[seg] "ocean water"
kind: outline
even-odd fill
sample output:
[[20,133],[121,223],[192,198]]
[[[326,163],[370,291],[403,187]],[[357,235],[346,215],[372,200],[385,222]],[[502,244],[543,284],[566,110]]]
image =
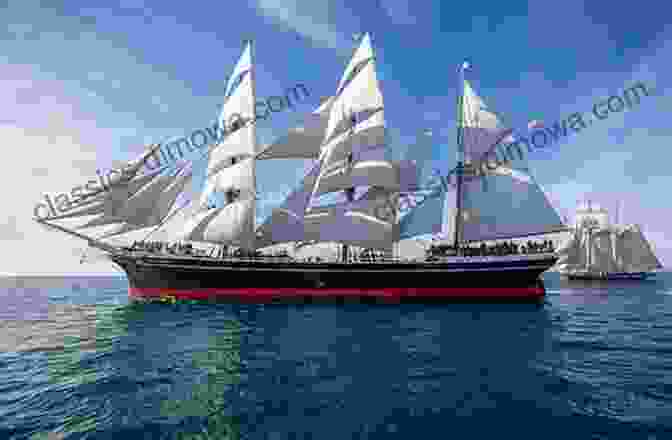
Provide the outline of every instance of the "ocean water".
[[337,305],[128,304],[125,278],[2,279],[0,283],[0,439],[359,439],[672,439],[672,274],[663,273],[653,281],[600,284],[564,282],[555,273],[545,276],[548,293],[545,304]]

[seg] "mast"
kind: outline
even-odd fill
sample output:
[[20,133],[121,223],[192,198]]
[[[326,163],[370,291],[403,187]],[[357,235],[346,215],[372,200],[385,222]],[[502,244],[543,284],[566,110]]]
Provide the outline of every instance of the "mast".
[[592,250],[593,242],[592,225],[590,225],[588,229],[587,253],[587,259],[586,268],[589,272],[592,269],[593,265],[593,260],[592,262],[593,254]]
[[[251,207],[252,225],[251,237],[249,244],[249,249],[253,255],[256,251],[256,210],[257,200],[256,193],[257,195],[256,176],[256,158],[258,145],[256,131],[256,127],[255,125],[253,136],[253,152],[251,160],[252,188],[253,199]],[[253,40],[249,39],[248,41],[250,49],[250,57],[252,61],[249,74],[251,82],[253,85],[251,92],[252,96],[252,102],[256,104],[256,83],[254,63],[255,59],[254,44]]]
[[620,203],[620,199],[617,203],[615,216],[614,223],[611,227],[611,233],[612,253],[612,257],[614,261],[615,270],[620,272],[622,264],[619,262],[619,258],[617,250],[617,244],[618,236],[617,232],[619,227],[619,219]]
[[457,254],[460,255],[459,245],[460,245],[462,222],[462,172],[464,156],[462,141],[463,109],[464,85],[464,71],[470,66],[465,60],[458,70],[458,80],[459,82],[457,100],[457,111],[458,115],[457,122],[457,166],[456,170],[457,178],[455,223],[454,238],[454,242]]

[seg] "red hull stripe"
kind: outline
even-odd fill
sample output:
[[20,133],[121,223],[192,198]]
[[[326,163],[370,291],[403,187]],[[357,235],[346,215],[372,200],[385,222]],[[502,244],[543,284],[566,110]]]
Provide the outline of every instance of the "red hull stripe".
[[338,289],[314,288],[213,288],[188,290],[164,288],[139,288],[131,287],[128,292],[132,298],[149,298],[172,297],[180,299],[238,298],[242,299],[261,300],[304,297],[371,297],[397,299],[419,297],[444,298],[535,298],[544,296],[545,290],[541,287],[471,288],[392,288],[370,289],[350,288]]

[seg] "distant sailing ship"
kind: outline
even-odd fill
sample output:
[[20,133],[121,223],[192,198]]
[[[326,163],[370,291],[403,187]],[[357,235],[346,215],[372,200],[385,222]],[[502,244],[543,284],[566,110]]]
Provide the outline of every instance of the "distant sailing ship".
[[621,280],[625,279],[638,280],[644,279],[651,275],[652,271],[663,268],[638,225],[619,225],[617,219],[614,225],[610,223],[607,210],[588,201],[577,209],[576,216],[576,224],[572,235],[566,245],[558,251],[561,256],[558,262],[558,268],[560,273],[569,279],[578,280]]
[[[219,119],[222,126],[231,115],[241,115],[242,123],[228,127],[228,136],[207,150],[206,182],[201,193],[177,208],[177,200],[192,177],[191,164],[180,163],[177,167],[140,174],[140,167],[156,149],[156,145],[124,168],[123,178],[106,192],[88,195],[68,214],[36,221],[87,241],[126,271],[133,298],[248,298],[261,301],[292,297],[464,298],[539,299],[545,294],[539,275],[558,261],[554,253],[476,257],[464,255],[463,247],[471,242],[545,234],[566,228],[525,166],[508,162],[481,176],[474,173],[489,152],[510,133],[464,79],[466,64],[459,67],[458,132],[458,157],[455,182],[430,188],[419,188],[416,164],[409,160],[389,160],[382,93],[379,88],[370,36],[365,34],[349,62],[333,96],[327,99],[298,127],[264,148],[257,147],[254,117],[255,90],[252,43],[248,42],[227,84],[226,99]],[[291,158],[315,161],[301,183],[261,225],[255,227],[256,161]],[[401,239],[439,233],[453,237],[455,256],[407,259],[393,251]],[[308,261],[291,256],[270,256],[266,250],[283,243],[336,243],[343,249],[338,260]],[[144,241],[159,239],[174,243],[158,251],[129,246],[131,235],[141,233]],[[425,195],[424,202],[404,211],[398,207],[398,196]],[[356,249],[381,252],[383,258],[357,258]],[[95,237],[86,232],[106,224],[114,228]],[[64,221],[79,221],[77,226],[63,225]],[[212,246],[206,253],[202,246]]]

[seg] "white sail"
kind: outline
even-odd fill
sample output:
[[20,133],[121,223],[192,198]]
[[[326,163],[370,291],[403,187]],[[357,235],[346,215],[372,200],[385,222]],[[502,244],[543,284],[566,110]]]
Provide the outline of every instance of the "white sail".
[[292,241],[302,241],[306,240],[304,233],[304,215],[306,207],[308,203],[315,180],[319,171],[319,163],[315,163],[298,187],[288,196],[280,207],[274,209],[272,213],[258,229],[256,233],[257,241],[260,247],[265,247],[273,244]]
[[398,169],[385,158],[385,123],[383,107],[383,100],[376,75],[373,53],[367,34],[354,55],[342,79],[330,110],[329,121],[320,156],[321,170],[314,187],[313,196],[360,186],[378,186],[398,190],[399,185]]
[[124,174],[128,177],[131,178],[137,175],[140,171],[143,165],[145,165],[151,156],[152,157],[156,152],[160,151],[161,144],[153,144],[148,146],[144,152],[140,154],[137,158],[132,160],[127,163],[123,170]]
[[349,120],[351,114],[358,115],[368,112],[373,112],[383,108],[383,97],[378,84],[373,57],[372,51],[370,57],[366,63],[357,72],[353,73],[353,78],[345,86],[337,96],[331,109],[330,116],[325,139],[329,140],[350,128],[351,124]]
[[206,215],[200,217],[200,222],[195,224],[191,232],[185,236],[184,240],[191,241],[208,242],[212,243],[234,245],[249,249],[254,245],[250,242],[251,238],[247,232],[253,227],[253,219],[250,214],[254,207],[255,200],[239,200],[220,208],[216,208],[212,210],[203,211]]
[[611,234],[609,229],[594,231],[591,238],[591,261],[590,270],[600,272],[614,272],[616,269],[616,263],[613,258],[613,244],[611,240]]
[[352,187],[363,186],[376,186],[399,191],[401,186],[400,171],[400,162],[386,160],[387,151],[384,147],[360,152],[352,163],[348,164],[343,161],[339,163],[334,163],[332,167],[327,170],[323,170],[319,184],[315,188],[313,192],[317,195],[344,190]]
[[370,248],[390,250],[394,242],[399,241],[399,229],[396,216],[398,203],[398,197],[396,193],[382,188],[373,188],[367,192],[365,196],[356,201],[328,207],[317,207],[305,216],[305,239],[323,242],[338,242],[349,245]]
[[195,210],[192,215],[188,217],[183,226],[181,233],[177,235],[178,240],[183,241],[201,241],[198,239],[202,238],[202,233],[210,220],[219,212],[219,208],[211,208],[203,210],[199,208],[200,209]]
[[216,183],[215,187],[217,191],[224,192],[228,190],[240,190],[240,198],[254,198],[255,194],[254,177],[254,158],[247,158],[229,167],[222,170],[216,175]]
[[559,249],[560,258],[558,262],[566,271],[584,271],[608,273],[621,272],[648,272],[663,267],[638,226],[634,225],[621,226],[607,224],[607,211],[589,203],[577,209],[576,229],[571,245]]
[[501,173],[483,176],[476,179],[467,179],[463,182],[462,201],[462,239],[468,241],[476,241],[513,238],[531,235],[540,235],[560,231],[566,228],[559,216],[547,199],[543,191],[533,178],[528,169],[518,169],[508,173]]
[[118,181],[106,189],[96,193],[91,193],[81,198],[75,203],[71,203],[72,208],[66,213],[48,218],[47,220],[56,220],[69,219],[99,214],[106,212],[110,215],[117,211],[129,198],[147,184],[154,178],[166,169],[162,168],[147,174],[134,176],[131,180],[125,181]]
[[251,45],[249,42],[245,47],[227,83],[225,94],[226,97],[230,96],[233,89],[240,80],[247,75],[248,77],[252,69],[252,60]]
[[447,238],[451,238],[454,233],[455,223],[456,203],[457,199],[455,185],[449,185],[444,188],[440,186],[435,187],[427,191],[420,191],[415,194],[408,196],[408,201],[403,203],[408,206],[400,220],[400,237],[403,239],[421,235],[431,234],[436,235],[440,234]]
[[171,183],[175,176],[172,174],[156,175],[145,185],[134,194],[130,195],[119,192],[112,194],[113,199],[105,205],[105,212],[99,217],[83,225],[82,228],[96,227],[116,223],[121,223],[126,222],[139,213],[144,212],[145,208],[153,206],[156,200],[164,189]]
[[506,134],[511,131],[502,125],[495,113],[488,110],[483,100],[478,96],[470,85],[467,80],[464,80],[464,93],[462,103],[462,112],[460,124],[461,129],[462,145],[465,155],[465,161],[474,161],[475,163],[483,158],[485,159],[484,154],[492,148]]
[[337,93],[340,93],[345,86],[352,78],[356,74],[359,69],[373,58],[373,52],[369,35],[367,32],[363,37],[357,50],[352,57],[343,74],[338,86]]
[[[209,154],[205,187],[199,198],[199,213],[187,226],[185,234],[189,240],[228,244],[238,243],[250,249],[254,248],[255,191],[255,156],[257,152],[255,124],[249,122],[254,120],[255,91],[251,47],[248,43],[227,84],[226,99],[219,120],[221,125],[227,127],[228,135]],[[227,193],[227,205],[222,208],[209,209],[210,196],[216,193]],[[207,212],[206,217],[202,216],[200,212]]]
[[585,263],[585,258],[582,258],[585,254],[582,247],[582,240],[580,231],[576,230],[556,249],[556,254],[559,256],[557,266],[560,271],[568,271],[580,269],[584,269]]
[[272,159],[318,159],[320,152],[320,147],[324,138],[329,118],[329,113],[334,100],[332,96],[323,102],[314,112],[305,117],[302,125],[291,129],[283,136],[277,139],[272,143],[261,148],[261,152],[257,157],[258,160]]
[[[514,238],[532,235],[539,235],[564,230],[565,226],[532,176],[527,164],[507,162],[494,169],[486,167],[482,161],[489,158],[484,155],[505,136],[510,133],[509,129],[502,125],[495,114],[487,109],[482,99],[476,94],[467,81],[464,81],[464,94],[458,115],[461,137],[461,146],[464,150],[464,167],[462,172],[460,234],[461,241],[481,241]],[[457,214],[456,205],[455,176],[451,174],[452,179],[447,188],[451,196],[451,204],[447,205],[444,198],[445,191],[437,191],[401,218],[401,238],[408,238],[417,235],[442,232],[444,236],[454,233],[456,221],[449,222],[445,217],[454,218]]]
[[157,228],[155,232],[151,235],[151,239],[160,241],[169,242],[184,239],[185,231],[189,224],[199,211],[198,199],[195,198],[182,207],[173,210],[166,219],[164,224]]
[[125,223],[116,230],[107,233],[99,238],[100,239],[122,234],[141,229],[158,225],[167,217],[174,204],[186,185],[192,179],[192,170],[185,168],[175,175],[169,183],[154,200],[150,200],[125,218]]
[[642,233],[639,227],[635,225],[630,225],[619,235],[617,252],[621,264],[622,270],[626,272],[646,272],[662,268],[662,265],[653,252],[648,242]]
[[236,159],[253,156],[254,152],[252,146],[254,139],[254,124],[249,124],[227,135],[227,137],[210,152],[207,170],[207,175],[209,178],[213,176],[218,172],[231,164],[232,157]]

